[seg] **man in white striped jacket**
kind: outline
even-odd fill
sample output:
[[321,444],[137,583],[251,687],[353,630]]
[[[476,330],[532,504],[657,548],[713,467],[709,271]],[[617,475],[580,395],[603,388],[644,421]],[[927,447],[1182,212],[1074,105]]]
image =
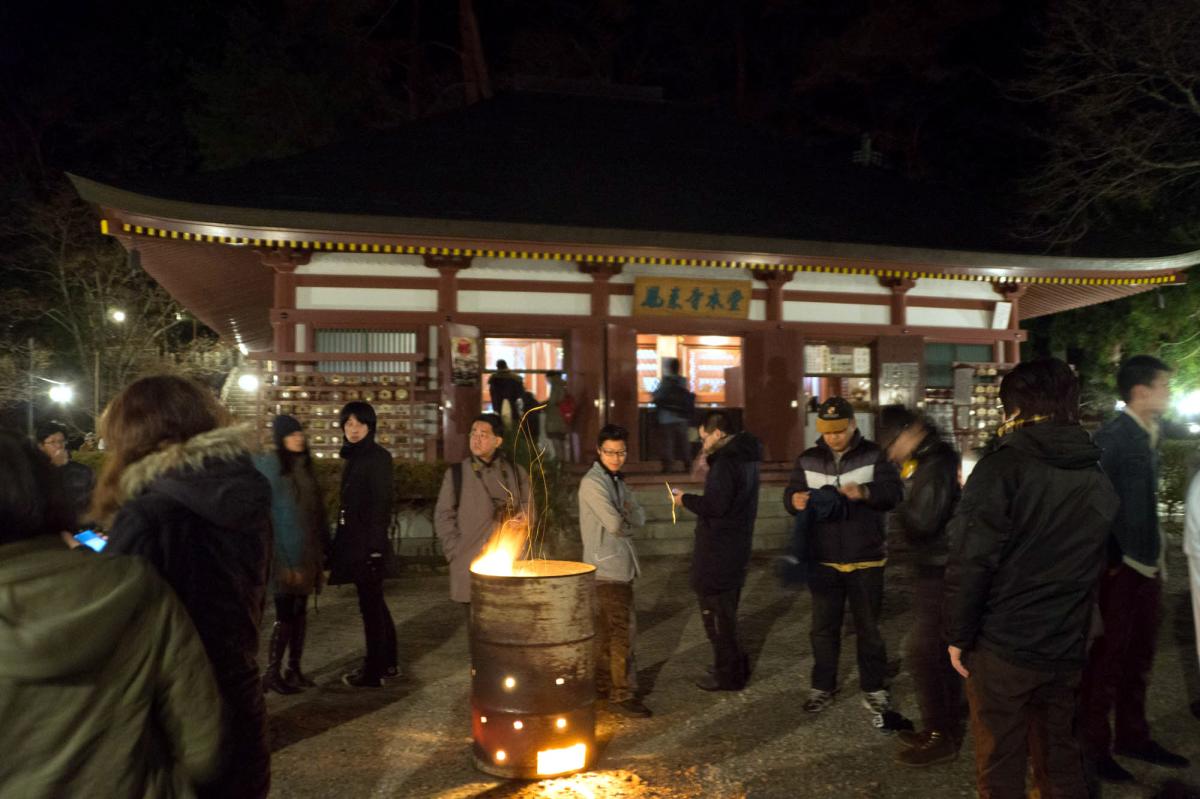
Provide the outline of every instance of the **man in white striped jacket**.
[[897,469],[876,444],[866,440],[856,428],[852,406],[843,398],[833,397],[819,405],[816,425],[821,439],[798,457],[784,495],[784,505],[792,515],[806,508],[810,491],[833,484],[850,501],[844,517],[816,522],[809,535],[811,549],[809,583],[812,594],[812,626],[810,635],[814,656],[810,697],[803,708],[814,714],[829,707],[837,690],[837,670],[845,605],[849,604],[857,636],[857,659],[864,706],[873,714],[873,724],[885,729],[885,716],[890,710],[890,696],[886,688],[886,648],[879,629],[886,559],[885,515],[903,499],[903,485]]

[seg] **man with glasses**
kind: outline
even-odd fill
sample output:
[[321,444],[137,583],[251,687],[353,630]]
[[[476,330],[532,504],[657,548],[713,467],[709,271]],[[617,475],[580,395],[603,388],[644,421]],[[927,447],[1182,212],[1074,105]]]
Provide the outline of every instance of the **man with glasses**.
[[649,717],[651,712],[638,697],[633,652],[633,640],[636,628],[632,585],[640,570],[632,539],[634,529],[644,524],[646,515],[619,472],[627,457],[628,430],[610,423],[600,430],[597,443],[598,460],[584,476],[578,492],[580,524],[584,561],[596,567],[597,628],[596,633],[596,681],[598,694],[607,697],[610,710],[632,717]]
[[450,567],[450,595],[452,600],[467,605],[471,597],[470,564],[479,556],[494,530],[507,519],[525,513],[532,527],[534,513],[528,476],[525,470],[511,462],[502,451],[504,428],[501,418],[497,414],[485,413],[475,418],[470,429],[469,445],[470,455],[466,460],[451,465],[445,473],[435,508],[435,531]]

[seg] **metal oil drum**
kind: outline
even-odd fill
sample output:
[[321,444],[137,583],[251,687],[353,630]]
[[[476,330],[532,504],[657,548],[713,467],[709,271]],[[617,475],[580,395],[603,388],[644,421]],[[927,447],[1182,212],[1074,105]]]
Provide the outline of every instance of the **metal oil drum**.
[[593,640],[594,566],[568,561],[533,560],[514,563],[514,576],[497,576],[471,573],[470,639],[472,687],[471,694],[474,761],[478,769],[499,777],[535,779],[587,769],[595,755],[595,697]]

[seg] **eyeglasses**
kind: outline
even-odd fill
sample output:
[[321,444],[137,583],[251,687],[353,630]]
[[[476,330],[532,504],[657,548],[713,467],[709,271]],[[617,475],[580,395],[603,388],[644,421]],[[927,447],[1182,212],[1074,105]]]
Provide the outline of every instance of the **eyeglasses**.
[[627,457],[627,450],[622,450],[618,451],[616,450],[602,449],[600,450],[603,455],[613,457]]

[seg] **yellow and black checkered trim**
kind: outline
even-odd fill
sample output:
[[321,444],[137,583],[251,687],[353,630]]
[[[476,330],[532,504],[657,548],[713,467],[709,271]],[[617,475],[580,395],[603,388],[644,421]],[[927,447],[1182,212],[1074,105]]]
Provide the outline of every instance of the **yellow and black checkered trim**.
[[[123,223],[121,227],[124,234],[194,242],[263,248],[293,249],[303,251],[344,252],[376,254],[408,254],[595,263],[663,265],[853,275],[907,279],[943,279],[980,282],[1096,286],[1134,286],[1177,283],[1176,275],[1100,278],[1037,276],[1023,277],[946,273],[873,267],[833,266],[798,263],[778,263],[655,256],[628,256],[471,248],[378,244],[332,240],[297,240],[254,238],[194,233]],[[109,220],[101,220],[101,233],[110,234]]]

